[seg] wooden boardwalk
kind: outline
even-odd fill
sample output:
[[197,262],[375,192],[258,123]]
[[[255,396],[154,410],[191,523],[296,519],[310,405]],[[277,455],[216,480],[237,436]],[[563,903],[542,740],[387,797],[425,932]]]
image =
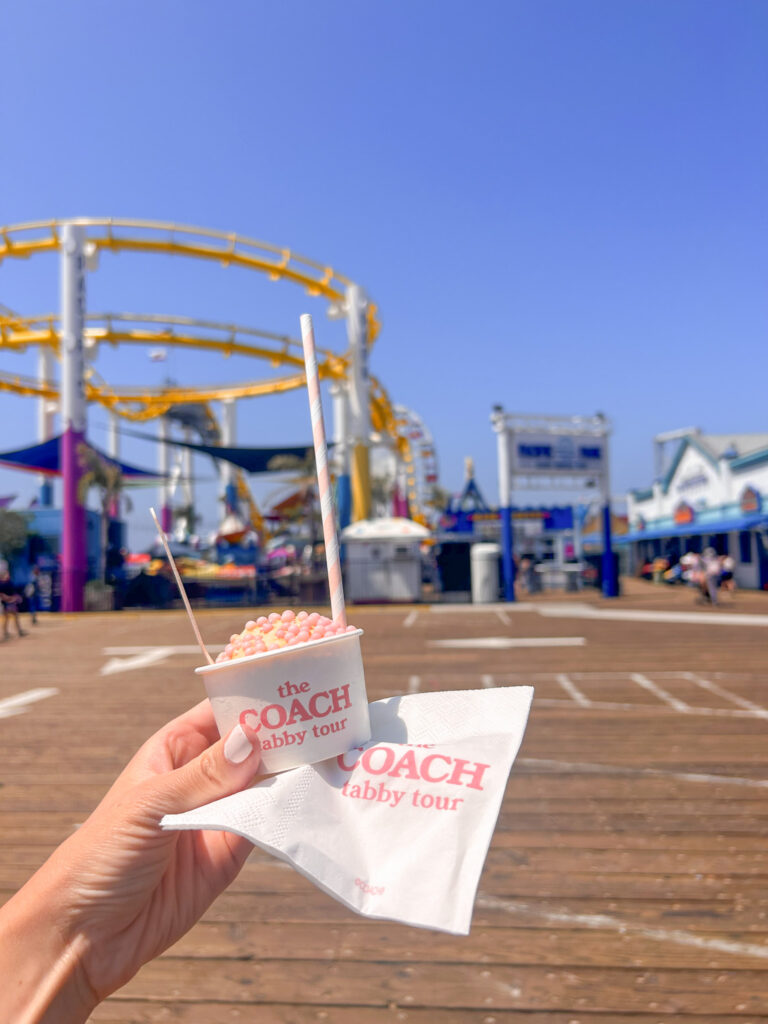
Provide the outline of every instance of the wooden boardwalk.
[[[460,938],[359,918],[268,855],[256,850],[236,882],[187,936],[93,1013],[93,1021],[115,1024],[154,1022],[294,1024],[501,1024],[512,1020],[533,1024],[744,1024],[768,1020],[768,595],[739,594],[733,606],[710,611],[694,605],[690,593],[636,585],[616,603],[579,595],[544,596],[527,606],[483,609],[355,608],[349,618],[365,629],[363,648],[370,699],[417,691],[533,683],[536,692],[530,725],[509,785],[479,890],[470,937]],[[154,729],[198,700],[202,689],[191,670],[199,662],[183,612],[48,617],[25,638],[0,645],[0,889],[5,899],[93,807],[133,751]],[[241,610],[201,613],[206,640],[221,643],[245,616]],[[669,622],[652,613],[660,608],[705,618]],[[151,664],[141,648],[169,648]],[[604,618],[605,610],[627,613],[624,618]]]

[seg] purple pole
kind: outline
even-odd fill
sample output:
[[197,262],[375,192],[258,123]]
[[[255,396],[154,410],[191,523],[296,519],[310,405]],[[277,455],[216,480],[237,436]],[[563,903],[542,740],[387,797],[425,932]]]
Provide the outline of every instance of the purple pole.
[[61,611],[66,612],[83,611],[87,567],[85,510],[78,499],[78,485],[82,470],[78,459],[77,446],[85,440],[86,418],[84,375],[83,331],[85,311],[85,285],[84,230],[79,225],[63,224],[61,234],[61,391],[62,435],[60,447],[63,492],[61,562]]
[[82,611],[84,606],[84,589],[87,573],[87,558],[85,544],[86,525],[84,508],[79,502],[77,492],[81,471],[77,454],[77,446],[85,441],[85,432],[74,431],[70,426],[62,434],[60,442],[60,456],[63,486],[61,566],[61,610],[65,612]]

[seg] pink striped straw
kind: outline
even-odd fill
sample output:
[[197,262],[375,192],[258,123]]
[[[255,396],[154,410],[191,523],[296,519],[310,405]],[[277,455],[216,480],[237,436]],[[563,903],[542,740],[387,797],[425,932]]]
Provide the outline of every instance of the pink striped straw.
[[327,455],[327,447],[321,400],[319,378],[311,314],[304,314],[300,318],[316,465],[332,615],[333,620],[343,626],[347,626],[340,560]]

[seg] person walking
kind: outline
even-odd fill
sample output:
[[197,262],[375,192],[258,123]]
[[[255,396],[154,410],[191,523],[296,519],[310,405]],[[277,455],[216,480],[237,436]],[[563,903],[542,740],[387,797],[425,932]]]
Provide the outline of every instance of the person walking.
[[39,587],[40,571],[37,565],[33,565],[31,569],[29,578],[24,587],[24,596],[27,602],[27,607],[31,617],[32,624],[37,624],[37,614],[40,609]]
[[3,640],[9,639],[9,621],[13,618],[18,637],[27,635],[22,629],[19,617],[19,607],[22,601],[22,596],[13,582],[6,562],[0,562],[0,599],[3,609]]
[[720,560],[714,548],[708,546],[703,553],[703,591],[705,598],[708,598],[712,606],[718,603],[717,593],[720,581],[721,569]]

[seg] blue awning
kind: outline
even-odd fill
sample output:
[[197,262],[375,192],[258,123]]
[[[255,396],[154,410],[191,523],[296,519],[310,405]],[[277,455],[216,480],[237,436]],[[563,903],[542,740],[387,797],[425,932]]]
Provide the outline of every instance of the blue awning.
[[741,531],[745,531],[768,527],[768,515],[758,514],[714,520],[677,525],[670,525],[662,527],[649,527],[643,530],[632,532],[614,539],[614,544],[621,545],[639,541],[686,536],[711,535]]

